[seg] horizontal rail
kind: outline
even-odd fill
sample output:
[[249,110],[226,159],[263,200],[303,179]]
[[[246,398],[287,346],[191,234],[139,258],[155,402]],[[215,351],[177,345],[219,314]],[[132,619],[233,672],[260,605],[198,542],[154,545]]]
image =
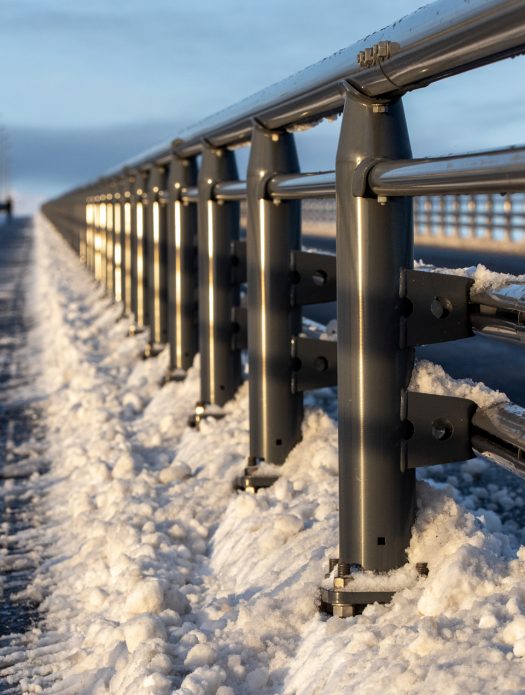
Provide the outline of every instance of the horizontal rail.
[[290,77],[263,90],[183,131],[179,140],[159,145],[107,172],[114,175],[126,167],[140,167],[152,162],[168,161],[173,151],[181,157],[191,157],[201,153],[203,140],[218,147],[244,143],[250,139],[254,119],[270,130],[311,123],[341,112],[343,104],[342,82],[348,82],[365,95],[378,98],[398,95],[409,90],[419,88],[446,77],[514,55],[525,52],[525,6],[521,0],[479,0],[475,3],[441,0],[420,9],[414,13]]
[[472,422],[474,429],[472,437],[472,447],[476,454],[493,462],[525,479],[525,409],[513,403],[500,403],[487,408],[481,408],[473,415]]
[[215,185],[214,192],[214,196],[216,200],[225,202],[230,201],[240,201],[246,199],[247,191],[247,186],[246,181],[236,181],[220,182]]
[[284,200],[310,198],[320,198],[335,197],[335,171],[329,171],[325,172],[288,175],[279,175],[272,178],[268,185],[268,193],[272,199]]
[[417,196],[433,194],[492,193],[521,191],[525,189],[525,147],[506,150],[447,157],[393,162],[385,161],[380,162],[371,169],[368,176],[368,185],[376,195],[393,196]]

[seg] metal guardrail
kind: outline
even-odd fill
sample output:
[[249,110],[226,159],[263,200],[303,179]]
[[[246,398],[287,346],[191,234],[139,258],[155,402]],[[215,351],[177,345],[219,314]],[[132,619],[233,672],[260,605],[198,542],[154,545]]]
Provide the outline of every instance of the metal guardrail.
[[[382,573],[404,564],[415,514],[415,467],[466,459],[478,453],[521,474],[523,470],[525,412],[517,406],[478,408],[470,400],[408,392],[415,346],[471,336],[476,331],[521,342],[524,334],[525,293],[508,289],[475,296],[469,278],[413,270],[413,197],[443,195],[499,195],[522,190],[525,182],[525,148],[413,161],[402,102],[403,92],[525,50],[525,6],[521,0],[479,0],[475,4],[440,0],[385,30],[189,129],[178,139],[130,161],[99,180],[48,203],[42,209],[133,322],[133,330],[149,330],[149,355],[169,344],[171,378],[182,379],[198,350],[201,358],[201,397],[191,422],[196,426],[203,417],[218,417],[241,382],[241,350],[248,348],[250,448],[245,474],[235,481],[239,490],[270,486],[275,478],[260,474],[260,462],[282,463],[301,437],[304,390],[338,384],[340,550],[333,587],[322,589],[322,607],[344,617],[371,601],[389,601],[391,592],[352,592],[352,579],[360,569]],[[335,172],[300,173],[292,129],[343,112]],[[300,200],[335,197],[337,209],[337,256],[302,251]],[[302,306],[337,299],[338,343],[316,339],[302,330]],[[250,155],[246,182],[239,180],[233,146],[250,142]],[[424,198],[423,212],[418,205],[415,216],[432,226],[433,198]],[[240,201],[246,201],[246,237],[241,233]],[[486,225],[491,232],[497,225],[492,216]],[[441,212],[445,220],[449,214],[446,201]]]

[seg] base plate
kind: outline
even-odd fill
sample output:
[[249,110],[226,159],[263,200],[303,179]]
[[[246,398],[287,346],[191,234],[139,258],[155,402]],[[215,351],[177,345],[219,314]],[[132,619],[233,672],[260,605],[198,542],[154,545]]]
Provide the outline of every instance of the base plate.
[[320,591],[320,611],[331,615],[343,618],[350,617],[361,614],[366,606],[373,603],[388,604],[392,599],[395,592],[377,591],[350,591],[346,589],[324,588],[323,586]]

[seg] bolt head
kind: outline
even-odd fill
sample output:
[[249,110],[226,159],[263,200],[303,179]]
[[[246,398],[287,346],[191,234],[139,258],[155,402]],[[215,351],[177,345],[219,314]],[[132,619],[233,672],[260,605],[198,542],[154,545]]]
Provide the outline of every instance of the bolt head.
[[388,106],[385,104],[373,104],[372,109],[373,113],[384,113],[388,112]]
[[386,205],[388,201],[388,198],[385,196],[381,195],[377,197],[377,203],[380,205]]

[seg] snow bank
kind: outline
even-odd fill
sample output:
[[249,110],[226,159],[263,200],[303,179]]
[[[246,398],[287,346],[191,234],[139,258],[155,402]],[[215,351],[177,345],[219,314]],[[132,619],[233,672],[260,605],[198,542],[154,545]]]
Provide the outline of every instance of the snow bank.
[[[398,573],[404,587],[389,606],[369,606],[361,617],[343,620],[318,615],[315,597],[329,558],[337,554],[337,434],[334,390],[327,389],[308,396],[302,439],[280,470],[281,477],[273,487],[254,495],[233,493],[229,483],[243,469],[248,451],[247,386],[242,387],[221,421],[204,421],[199,433],[184,426],[198,396],[198,360],[184,382],[158,386],[167,364],[166,354],[144,362],[138,358],[145,336],[126,337],[126,320],[116,321],[120,309],[106,301],[62,240],[41,221],[37,225],[34,308],[40,322],[32,338],[31,357],[41,365],[40,389],[46,398],[46,422],[50,471],[25,483],[42,494],[33,541],[41,562],[28,593],[42,602],[44,622],[27,637],[23,652],[12,647],[0,649],[0,673],[27,692],[145,695],[177,692],[183,695],[379,693],[494,692],[522,692],[525,688],[525,553],[522,528],[515,517],[523,505],[521,486],[511,487],[507,478],[487,485],[487,464],[476,462],[423,472],[418,491],[419,514],[409,553],[410,563]],[[413,376],[413,388],[466,395],[483,404],[505,397],[470,382],[454,382],[437,366],[420,362]],[[414,569],[417,562],[428,562],[430,576],[419,579]]]

